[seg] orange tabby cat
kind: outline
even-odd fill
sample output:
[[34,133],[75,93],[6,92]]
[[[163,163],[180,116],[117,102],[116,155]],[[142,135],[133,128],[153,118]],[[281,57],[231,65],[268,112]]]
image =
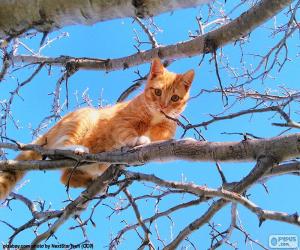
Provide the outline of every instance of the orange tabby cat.
[[[51,129],[43,136],[32,143],[42,145],[46,148],[52,148],[71,149],[81,153],[85,152],[96,153],[113,150],[126,146],[135,146],[149,143],[152,141],[165,140],[173,137],[176,129],[176,123],[165,116],[164,113],[172,117],[177,117],[184,109],[189,96],[189,89],[194,77],[194,71],[190,70],[183,74],[175,74],[165,69],[159,59],[154,59],[151,68],[146,86],[144,92],[127,102],[123,102],[110,107],[100,108],[102,109],[86,108],[80,109],[70,113],[65,116]],[[69,181],[69,185],[73,187],[86,187],[96,176],[101,174],[109,166],[106,164],[95,164],[89,166],[81,167],[73,172],[70,179],[69,177],[73,169],[65,169],[60,180],[65,184]],[[7,171],[0,173],[0,199],[5,198],[20,179],[24,176],[25,172],[21,171]],[[42,158],[40,155],[32,151],[24,151],[15,159],[20,160],[37,160]]]

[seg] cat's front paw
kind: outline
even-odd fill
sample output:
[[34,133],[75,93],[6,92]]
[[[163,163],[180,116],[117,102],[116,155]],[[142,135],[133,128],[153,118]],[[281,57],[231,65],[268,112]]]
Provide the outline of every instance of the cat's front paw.
[[143,145],[151,143],[151,141],[149,137],[145,136],[142,136],[138,137],[135,147],[136,146]]
[[139,136],[141,137],[136,137],[127,145],[129,146],[133,146],[133,147],[147,144],[151,143],[151,141],[149,137],[145,136]]
[[89,153],[89,149],[86,147],[79,145],[78,144],[76,148],[75,146],[74,153],[78,155],[83,155],[85,153]]
[[70,150],[74,151],[75,154],[79,155],[83,155],[85,153],[89,153],[89,149],[87,147],[80,145],[70,145],[66,146],[60,147],[57,149]]

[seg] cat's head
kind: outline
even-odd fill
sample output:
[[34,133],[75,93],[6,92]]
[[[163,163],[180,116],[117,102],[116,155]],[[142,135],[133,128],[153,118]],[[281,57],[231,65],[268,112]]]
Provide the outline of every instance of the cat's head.
[[193,80],[194,76],[194,70],[190,70],[183,74],[178,74],[168,71],[163,65],[159,59],[154,59],[152,62],[151,68],[145,90],[145,98],[147,106],[153,111],[158,112],[163,112],[168,115],[175,117],[179,115],[184,109],[187,101],[189,97],[189,90]]

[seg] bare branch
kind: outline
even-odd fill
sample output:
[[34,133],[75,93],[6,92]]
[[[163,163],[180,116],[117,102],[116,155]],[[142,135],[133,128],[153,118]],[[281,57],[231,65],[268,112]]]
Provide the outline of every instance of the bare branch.
[[[154,161],[167,161],[179,159],[183,159],[191,161],[211,161],[215,162],[232,161],[254,161],[262,155],[270,156],[277,162],[290,159],[299,156],[300,140],[300,133],[293,134],[275,137],[269,139],[247,140],[239,142],[215,142],[197,141],[193,139],[171,140],[160,142],[156,142],[141,146],[129,149],[123,149],[110,152],[105,152],[97,154],[87,154],[79,155],[70,150],[52,149],[45,149],[41,146],[37,145],[23,145],[20,147],[15,144],[9,143],[0,143],[0,148],[8,148],[18,150],[33,150],[45,156],[59,156],[69,158],[74,160],[63,160],[64,167],[69,167],[74,166],[74,162],[93,162],[132,165],[139,165]],[[41,169],[51,168],[51,161],[0,161],[1,170],[18,170]],[[54,161],[52,168],[56,168],[61,161]]]
[[[175,249],[180,243],[182,241],[190,234],[209,221],[216,213],[228,203],[225,199],[219,199],[218,201],[214,202],[204,214],[199,218],[195,220],[185,227],[175,238],[169,245],[164,248],[165,250],[170,249]],[[272,159],[267,157],[263,157],[258,160],[256,165],[248,175],[239,182],[233,187],[232,192],[241,193],[243,192],[259,179],[263,175],[271,169],[274,163]]]
[[142,244],[139,248],[140,249],[142,249],[142,247],[148,245],[149,247],[149,249],[155,249],[152,243],[151,244],[150,235],[150,230],[146,227],[145,223],[144,223],[137,205],[134,200],[133,198],[127,189],[125,188],[123,191],[127,197],[134,211],[139,224],[142,228],[145,234],[145,236],[144,240]]
[[152,48],[155,48],[159,46],[155,38],[153,33],[149,30],[139,17],[135,17],[134,19],[141,27],[148,37],[150,42],[151,42],[152,46]]
[[178,1],[168,0],[162,2],[157,0],[151,1],[138,1],[124,0],[120,2],[115,0],[107,2],[91,2],[87,1],[79,2],[63,2],[55,0],[50,3],[44,0],[39,2],[39,5],[35,5],[35,1],[26,1],[16,4],[13,2],[5,2],[1,3],[0,18],[0,38],[19,35],[30,29],[35,29],[44,32],[48,32],[69,25],[79,24],[90,25],[99,22],[113,19],[131,17],[137,16],[141,18],[154,16],[162,13],[182,8],[194,7],[207,2],[203,0]]
[[15,56],[13,60],[17,62],[43,63],[47,64],[56,65],[74,64],[79,69],[83,69],[102,70],[109,71],[126,69],[141,64],[150,62],[153,58],[158,57],[162,59],[171,59],[195,56],[204,53],[211,53],[216,49],[241,38],[276,14],[292,2],[289,0],[263,0],[231,22],[219,28],[204,35],[195,38],[191,40],[172,45],[152,49],[134,54],[126,57],[114,59],[73,58],[62,56],[57,58],[41,57],[21,55]]
[[117,177],[119,173],[119,166],[111,165],[102,175],[95,179],[95,181],[85,190],[73,201],[68,205],[67,205],[62,214],[50,227],[47,231],[42,234],[38,236],[33,240],[31,245],[36,245],[45,239],[49,238],[50,236],[54,234],[57,229],[67,220],[72,216],[79,213],[86,208],[88,202],[92,199],[99,193],[104,193],[107,187],[107,184]]

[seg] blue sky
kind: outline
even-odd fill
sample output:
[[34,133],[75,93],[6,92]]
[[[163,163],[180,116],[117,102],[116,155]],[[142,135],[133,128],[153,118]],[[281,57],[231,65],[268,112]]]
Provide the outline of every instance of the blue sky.
[[[125,56],[136,52],[134,38],[136,29],[142,39],[146,39],[140,28],[129,19],[120,19],[89,26],[81,26],[67,27],[49,35],[52,39],[65,31],[70,35],[55,42],[42,51],[42,55],[51,56],[69,55],[77,57],[114,58]],[[45,69],[19,92],[22,98],[16,97],[12,107],[13,115],[20,126],[19,130],[10,121],[7,133],[9,137],[25,143],[32,141],[31,128],[36,128],[43,118],[49,114],[53,98],[51,94],[61,73],[61,68],[52,68],[50,73]],[[100,98],[104,104],[113,104],[121,93],[139,77],[133,72],[138,69],[142,75],[149,71],[149,63],[127,70],[107,73],[100,71],[79,71],[69,79],[70,106],[64,113],[70,112],[79,106],[74,93],[78,93],[79,103],[83,103],[81,96],[85,89],[93,101],[93,105],[97,106]],[[179,181],[183,179],[189,182],[216,188],[220,186],[221,181],[214,163],[194,163],[178,161],[166,163],[154,163],[131,169],[133,171],[154,174],[162,178]],[[208,141],[230,141],[243,139],[238,135],[225,135],[221,132],[248,132],[263,137],[271,137],[277,135],[283,130],[270,124],[281,121],[277,114],[271,121],[272,113],[251,115],[212,124],[207,130],[201,130]],[[260,184],[250,189],[251,199],[264,209],[277,210],[292,213],[300,210],[298,189],[300,189],[299,178],[292,176],[283,176],[268,181],[269,195]],[[107,200],[97,208],[94,218],[97,227],[89,225],[87,229],[90,240],[97,249],[104,249],[111,237],[117,233],[124,225],[123,219],[130,224],[135,222],[134,214],[131,208],[109,217],[112,211],[107,205],[116,206],[126,197],[121,193],[118,199]],[[155,22],[162,30],[157,35],[158,44],[166,45],[189,39],[187,31],[194,31],[198,28],[195,16],[201,14],[205,18],[207,14],[207,7],[198,7],[164,14],[154,18]],[[66,204],[61,202],[67,198],[64,186],[59,181],[59,172],[40,172],[28,173],[24,180],[26,183],[19,192],[33,200],[46,200],[46,205],[59,210]],[[211,56],[207,55],[202,65],[198,67],[201,56],[177,60],[168,68],[172,71],[180,73],[192,68],[196,70],[196,77],[192,86],[191,95],[195,95],[203,89],[212,89],[218,85],[213,63],[209,63]],[[292,61],[287,63],[279,75],[275,69],[272,73],[276,78],[266,80],[262,85],[260,81],[253,82],[249,87],[261,91],[268,89],[275,90],[283,85],[290,88],[299,89],[295,73],[299,67],[299,57],[294,56],[299,52],[299,37],[296,35],[289,40],[289,55]],[[282,223],[267,221],[259,229],[257,217],[239,205],[239,214],[243,225],[253,238],[268,246],[268,236],[274,234],[296,234],[300,237],[299,228]],[[204,94],[190,101],[184,113],[193,124],[211,119],[209,115],[224,112],[220,94]],[[208,203],[171,214],[173,219],[163,218],[157,221],[162,239],[168,242],[186,225],[198,217],[207,209]],[[273,38],[266,30],[261,28],[252,32],[249,41],[244,44],[246,67],[258,63],[257,58],[246,54],[252,53],[263,54],[278,41],[281,35]],[[26,222],[30,217],[30,213],[22,203],[14,201],[11,205],[12,211],[7,208],[1,208],[0,220],[4,220],[17,227]],[[78,243],[84,240],[79,229],[69,230],[70,226],[76,225],[75,220],[71,220],[56,232],[57,239],[51,238],[46,243]],[[223,163],[221,164],[228,181],[238,181],[250,171],[254,163]],[[15,72],[0,85],[0,101],[9,97],[9,92],[15,88],[17,81],[25,80],[32,72],[32,67]],[[210,228],[206,226],[188,237],[200,249],[207,249],[210,243],[209,236]],[[233,67],[241,67],[239,46],[230,44],[223,49]],[[191,200],[190,195],[174,195],[159,203],[159,210],[162,211],[174,205]],[[226,206],[210,221],[220,224],[220,231],[225,230],[230,222],[230,207]],[[124,240],[118,249],[136,249],[141,242],[134,231],[126,234]],[[145,202],[137,202],[144,218],[153,215],[156,201],[149,200]],[[151,191],[148,184],[133,184],[129,189],[132,194],[140,195]],[[16,238],[15,243],[29,244],[34,237],[33,231],[27,230]],[[240,249],[250,249],[249,245],[244,245],[244,235],[236,230],[232,235],[231,242],[238,242]],[[227,114],[252,107],[256,104],[252,101],[239,101]],[[6,243],[12,232],[7,226],[0,224],[0,241]],[[226,70],[220,70],[224,87],[235,82]],[[30,48],[37,49],[41,36],[39,35],[32,39],[23,40]],[[277,25],[286,23],[288,19],[282,14],[277,17]],[[156,246],[162,247],[154,233],[151,237]],[[72,190],[72,196],[74,199],[81,190]],[[230,16],[233,18],[240,14],[243,7]],[[86,218],[91,212],[90,206],[82,217]],[[65,89],[63,84],[61,102],[65,99]],[[192,249],[186,240],[181,246]],[[273,19],[263,26],[273,27]],[[10,151],[7,157],[11,158],[16,154]],[[182,133],[182,129],[177,130],[177,139]],[[292,113],[293,119],[299,120],[298,115]],[[45,230],[45,226],[39,229],[40,234]],[[224,9],[229,10],[231,6],[226,4]],[[225,244],[221,249],[231,249]],[[296,112],[298,107],[294,105],[292,110]],[[23,48],[19,50],[23,53],[28,53]],[[187,136],[192,137],[193,133],[189,132]],[[295,128],[288,133],[297,132]],[[154,223],[150,228],[154,232]],[[230,97],[229,104],[234,101]],[[147,45],[141,48],[148,49]],[[254,244],[254,249],[259,249]]]

